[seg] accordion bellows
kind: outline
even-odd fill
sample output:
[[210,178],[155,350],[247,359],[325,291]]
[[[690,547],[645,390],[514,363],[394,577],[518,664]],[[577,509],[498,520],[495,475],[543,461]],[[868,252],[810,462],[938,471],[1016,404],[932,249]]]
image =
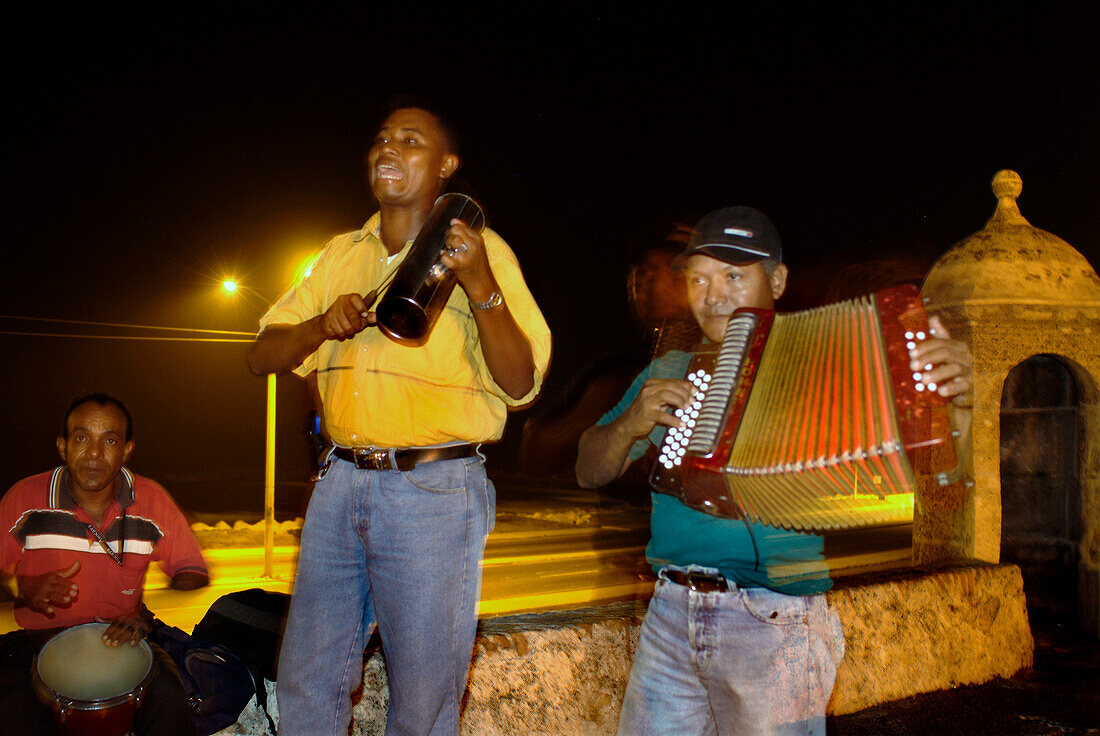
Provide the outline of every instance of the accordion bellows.
[[927,319],[916,288],[908,285],[878,292],[873,295],[801,312],[780,314],[770,310],[740,309],[731,317],[723,343],[695,354],[685,378],[696,386],[696,401],[684,416],[686,427],[668,429],[649,478],[655,490],[677,496],[689,506],[721,517],[740,517],[790,529],[813,531],[912,521],[915,490],[947,484],[946,471],[957,466],[946,401],[910,370],[909,347],[928,337]]

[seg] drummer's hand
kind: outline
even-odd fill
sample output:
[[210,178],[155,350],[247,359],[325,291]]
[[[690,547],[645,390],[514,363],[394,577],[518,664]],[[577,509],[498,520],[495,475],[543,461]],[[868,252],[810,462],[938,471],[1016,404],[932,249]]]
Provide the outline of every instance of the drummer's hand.
[[958,340],[953,340],[938,316],[929,316],[929,323],[931,338],[919,343],[910,352],[912,370],[920,372],[922,381],[927,385],[936,385],[935,391],[941,396],[952,399],[958,407],[969,407],[971,403],[973,357],[966,343]]
[[17,576],[17,582],[20,597],[29,608],[50,617],[54,616],[54,607],[68,608],[77,597],[78,585],[70,579],[80,570],[80,562],[75,562],[69,567],[39,575]]
[[458,219],[452,219],[445,240],[446,247],[440,259],[442,264],[454,271],[459,282],[469,294],[472,289],[476,294],[486,289],[480,287],[486,287],[489,293],[495,290],[495,281],[488,260],[483,239],[480,233]]
[[153,615],[142,603],[135,611],[115,618],[104,633],[102,639],[107,646],[117,647],[124,643],[129,642],[133,647],[145,638],[152,628]]

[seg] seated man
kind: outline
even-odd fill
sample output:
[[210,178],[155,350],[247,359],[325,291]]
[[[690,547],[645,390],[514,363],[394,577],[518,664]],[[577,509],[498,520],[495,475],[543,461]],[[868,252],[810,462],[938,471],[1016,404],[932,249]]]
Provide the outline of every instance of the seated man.
[[[690,508],[671,495],[653,493],[651,518],[652,536],[646,554],[659,576],[643,625],[623,705],[619,736],[689,736],[695,734],[824,734],[824,713],[844,646],[838,621],[821,594],[832,585],[822,558],[822,537],[738,519],[720,518]],[[786,287],[787,267],[782,263],[779,236],[766,216],[751,208],[737,207],[714,211],[701,220],[676,264],[684,270],[691,312],[709,341],[722,342],[730,316],[740,307],[771,309]],[[660,446],[666,428],[684,425],[671,411],[688,408],[695,390],[684,378],[692,354],[672,350],[652,362],[635,380],[620,403],[581,436],[576,472],[581,487],[597,487],[615,480],[653,445]],[[970,354],[965,345],[952,339],[934,316],[930,321],[933,336],[909,352],[913,367],[945,397],[960,397],[970,389]]]
[[[51,637],[65,628],[97,621],[110,622],[102,638],[107,646],[136,645],[150,630],[153,616],[142,602],[144,580],[149,561],[158,560],[176,589],[191,590],[208,584],[208,572],[199,547],[182,514],[163,487],[122,467],[133,451],[131,414],[119,400],[104,394],[92,394],[73,401],[56,444],[64,465],[16,483],[0,500],[0,573],[9,587],[15,583],[15,621],[23,628],[0,637],[0,711],[10,732],[23,736],[58,733],[54,715],[35,695],[31,682],[32,658]],[[147,691],[134,725],[135,734],[194,736],[194,727],[175,667],[161,649],[153,647],[158,660],[157,674]]]

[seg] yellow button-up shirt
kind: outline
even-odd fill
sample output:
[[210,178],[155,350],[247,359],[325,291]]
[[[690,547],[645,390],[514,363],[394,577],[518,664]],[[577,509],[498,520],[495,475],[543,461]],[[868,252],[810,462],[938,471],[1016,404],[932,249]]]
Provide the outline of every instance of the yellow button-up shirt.
[[[508,407],[530,402],[540,390],[550,357],[551,343],[549,328],[526,285],[514,253],[496,233],[487,228],[482,232],[490,265],[509,309],[530,343],[535,366],[534,386],[529,394],[517,400],[508,396],[494,381],[482,355],[477,327],[465,292],[457,285],[425,344],[418,346],[400,345],[372,326],[345,341],[327,340],[294,371],[304,377],[315,370],[323,404],[326,431],[330,439],[343,446],[422,447],[457,442],[488,442],[501,438]],[[260,319],[261,330],[272,324],[298,324],[325,312],[339,296],[350,293],[367,294],[398,268],[410,250],[411,240],[389,264],[388,254],[378,235],[380,215],[376,213],[360,230],[335,237],[326,246],[307,278],[291,289]]]

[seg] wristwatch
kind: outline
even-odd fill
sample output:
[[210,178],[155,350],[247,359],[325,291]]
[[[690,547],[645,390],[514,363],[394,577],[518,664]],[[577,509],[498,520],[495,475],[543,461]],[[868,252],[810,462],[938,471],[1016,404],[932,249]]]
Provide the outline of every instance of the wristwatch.
[[472,309],[478,311],[482,311],[494,309],[502,305],[504,300],[500,291],[494,291],[490,296],[488,300],[479,302],[471,300],[469,303]]

